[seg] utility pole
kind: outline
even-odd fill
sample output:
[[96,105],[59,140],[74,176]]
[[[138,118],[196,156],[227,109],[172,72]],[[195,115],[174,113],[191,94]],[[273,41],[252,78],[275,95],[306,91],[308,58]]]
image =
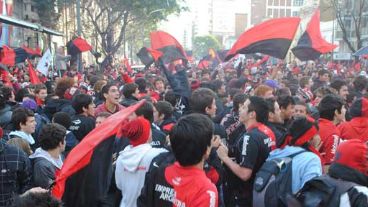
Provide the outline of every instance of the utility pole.
[[[81,22],[80,5],[80,0],[76,0],[76,6],[77,22],[77,32],[78,36],[81,36]],[[79,52],[77,61],[78,67],[78,72],[82,72],[82,54],[80,53]]]

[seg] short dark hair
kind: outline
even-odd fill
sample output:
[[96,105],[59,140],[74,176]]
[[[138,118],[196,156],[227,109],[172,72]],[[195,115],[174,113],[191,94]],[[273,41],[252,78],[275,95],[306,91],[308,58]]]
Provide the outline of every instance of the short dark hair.
[[333,94],[329,94],[325,96],[324,96],[320,102],[318,106],[318,110],[321,118],[327,119],[331,121],[334,119],[335,114],[335,110],[337,110],[340,114],[344,104],[343,100],[337,95]]
[[172,129],[169,135],[170,139],[171,146],[176,159],[182,166],[190,166],[200,163],[208,148],[211,144],[211,140],[214,132],[214,128],[212,120],[207,116],[200,114],[194,113],[192,114],[181,117],[178,122]]
[[145,79],[143,78],[139,78],[135,79],[135,81],[136,85],[137,83],[138,89],[141,93],[145,92],[147,85],[147,83]]
[[304,76],[300,79],[299,84],[302,89],[304,89],[305,88],[307,84],[309,84],[311,77],[309,76]]
[[34,112],[28,109],[21,107],[19,107],[13,111],[11,119],[11,122],[16,130],[20,130],[20,124],[26,124],[28,116],[29,117],[34,117]]
[[273,98],[269,98],[265,99],[265,100],[268,106],[269,112],[274,113],[275,113],[275,104],[276,100]]
[[205,88],[197,88],[192,94],[190,100],[190,107],[193,112],[199,113],[206,114],[206,108],[209,107],[209,109],[212,105],[214,98],[215,100],[216,95],[211,89]]
[[256,118],[257,122],[264,123],[266,123],[268,120],[269,113],[269,109],[267,104],[265,100],[263,98],[256,96],[252,96],[248,98],[250,102],[248,106],[248,113],[254,111],[256,114]]
[[47,88],[45,84],[36,84],[34,87],[34,93],[37,94],[42,90],[47,90]]
[[0,91],[3,95],[6,101],[8,101],[11,97],[13,92],[14,92],[13,88],[6,86],[2,86],[1,88],[0,86]]
[[104,96],[104,94],[108,94],[109,89],[113,86],[116,86],[116,84],[115,84],[111,82],[106,84],[102,87],[101,92],[101,98],[104,100],[106,100]]
[[38,138],[40,145],[40,147],[44,150],[51,150],[57,148],[60,142],[63,143],[64,143],[66,134],[66,128],[63,126],[59,124],[55,123],[51,123],[44,125],[44,126],[41,131]]
[[92,97],[90,95],[84,94],[79,94],[75,96],[74,96],[72,100],[72,106],[76,112],[76,114],[80,114],[83,113],[83,108],[88,108],[88,107],[93,101]]
[[236,94],[241,94],[242,92],[243,91],[238,88],[231,88],[227,90],[229,91],[227,93],[229,97],[230,95],[231,100],[233,100],[233,99]]
[[338,93],[339,91],[343,86],[347,86],[347,84],[344,80],[336,79],[338,80],[333,80],[335,81],[331,82],[330,87],[334,88]]
[[155,106],[155,107],[159,114],[160,115],[164,115],[164,119],[170,118],[172,116],[173,112],[173,108],[171,104],[169,102],[165,101],[159,101],[153,105]]
[[7,99],[6,99],[4,94],[3,93],[1,89],[0,90],[0,109],[3,109],[6,105]]
[[127,98],[131,96],[132,96],[132,93],[133,95],[138,87],[138,85],[134,83],[129,83],[125,85],[124,86],[122,90],[122,94],[123,94],[125,98]]
[[330,75],[329,71],[325,69],[322,69],[318,71],[318,76],[323,76],[325,74],[329,74]]
[[143,105],[139,107],[135,112],[137,116],[142,116],[149,121],[151,122],[149,123],[153,123],[154,119],[153,110],[154,112],[152,103],[146,101],[146,102],[142,104]]
[[112,115],[111,113],[107,112],[101,112],[97,114],[96,118],[100,117],[107,118]]
[[290,105],[295,105],[295,101],[292,96],[281,96],[279,97],[278,97],[277,101],[279,105],[280,109],[288,109],[286,108]]
[[243,103],[247,100],[247,95],[242,93],[241,93],[234,95],[233,100],[233,110],[236,112],[240,111],[239,110],[239,105]]
[[26,97],[30,94],[27,88],[22,88],[18,90],[15,95],[15,101],[20,102],[22,102],[24,97]]
[[48,192],[26,192],[25,194],[15,197],[12,207],[28,207],[32,206],[36,207],[62,207],[62,202],[54,197],[53,195]]
[[220,88],[224,85],[224,82],[218,79],[214,79],[216,80],[211,81],[211,83],[213,86],[213,90],[217,93]]
[[364,76],[360,75],[361,76],[358,76],[354,79],[353,84],[354,88],[359,91],[361,91],[367,88],[368,83],[368,79]]
[[174,90],[171,90],[167,91],[164,95],[164,100],[168,102],[169,102],[174,108],[177,102],[177,95],[172,91]]
[[67,129],[71,126],[71,118],[69,114],[65,112],[58,112],[53,115],[53,120],[52,118],[53,123],[55,123],[59,124],[63,126]]

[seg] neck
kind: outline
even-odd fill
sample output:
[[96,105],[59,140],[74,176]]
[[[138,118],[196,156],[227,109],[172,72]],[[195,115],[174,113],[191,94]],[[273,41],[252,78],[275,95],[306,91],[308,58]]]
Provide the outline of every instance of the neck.
[[52,157],[56,159],[59,159],[60,153],[59,148],[54,148],[56,149],[49,150],[47,151],[51,156]]
[[248,120],[248,121],[244,123],[245,127],[248,128],[257,123],[258,122],[254,119],[250,119],[252,120]]
[[108,102],[106,102],[106,107],[109,111],[114,112],[115,111],[117,106],[115,104]]
[[201,170],[203,170],[204,166],[204,161],[202,158],[202,161],[195,165],[193,167],[197,168]]

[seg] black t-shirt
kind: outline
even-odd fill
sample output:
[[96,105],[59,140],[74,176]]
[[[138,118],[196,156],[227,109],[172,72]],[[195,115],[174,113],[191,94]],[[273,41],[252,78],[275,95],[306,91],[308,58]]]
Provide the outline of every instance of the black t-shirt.
[[239,137],[235,145],[234,153],[235,157],[235,161],[241,166],[253,170],[251,176],[249,180],[245,182],[239,179],[239,185],[234,186],[236,194],[244,199],[242,203],[245,202],[247,207],[251,205],[252,192],[254,180],[256,174],[263,164],[267,158],[271,149],[272,143],[272,139],[262,132],[256,127],[250,129],[243,135]]
[[84,116],[84,115],[79,114],[72,117],[72,122],[70,127],[69,128],[70,131],[75,135],[76,139],[80,141],[91,131],[95,128],[95,119],[91,117]]

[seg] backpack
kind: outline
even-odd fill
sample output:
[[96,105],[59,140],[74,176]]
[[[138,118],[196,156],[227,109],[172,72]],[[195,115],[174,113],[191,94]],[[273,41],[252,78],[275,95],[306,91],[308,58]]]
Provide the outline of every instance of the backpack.
[[345,193],[355,186],[358,186],[358,184],[351,182],[333,178],[327,175],[323,175],[313,179],[307,182],[299,192],[295,196],[298,201],[302,206],[307,207],[335,207],[340,205],[340,199],[341,195]]
[[260,207],[264,207],[271,206],[280,207],[287,206],[287,201],[286,196],[292,194],[292,159],[297,155],[307,151],[302,150],[283,158],[276,158],[271,160],[267,160],[256,174],[253,189],[253,206]]

